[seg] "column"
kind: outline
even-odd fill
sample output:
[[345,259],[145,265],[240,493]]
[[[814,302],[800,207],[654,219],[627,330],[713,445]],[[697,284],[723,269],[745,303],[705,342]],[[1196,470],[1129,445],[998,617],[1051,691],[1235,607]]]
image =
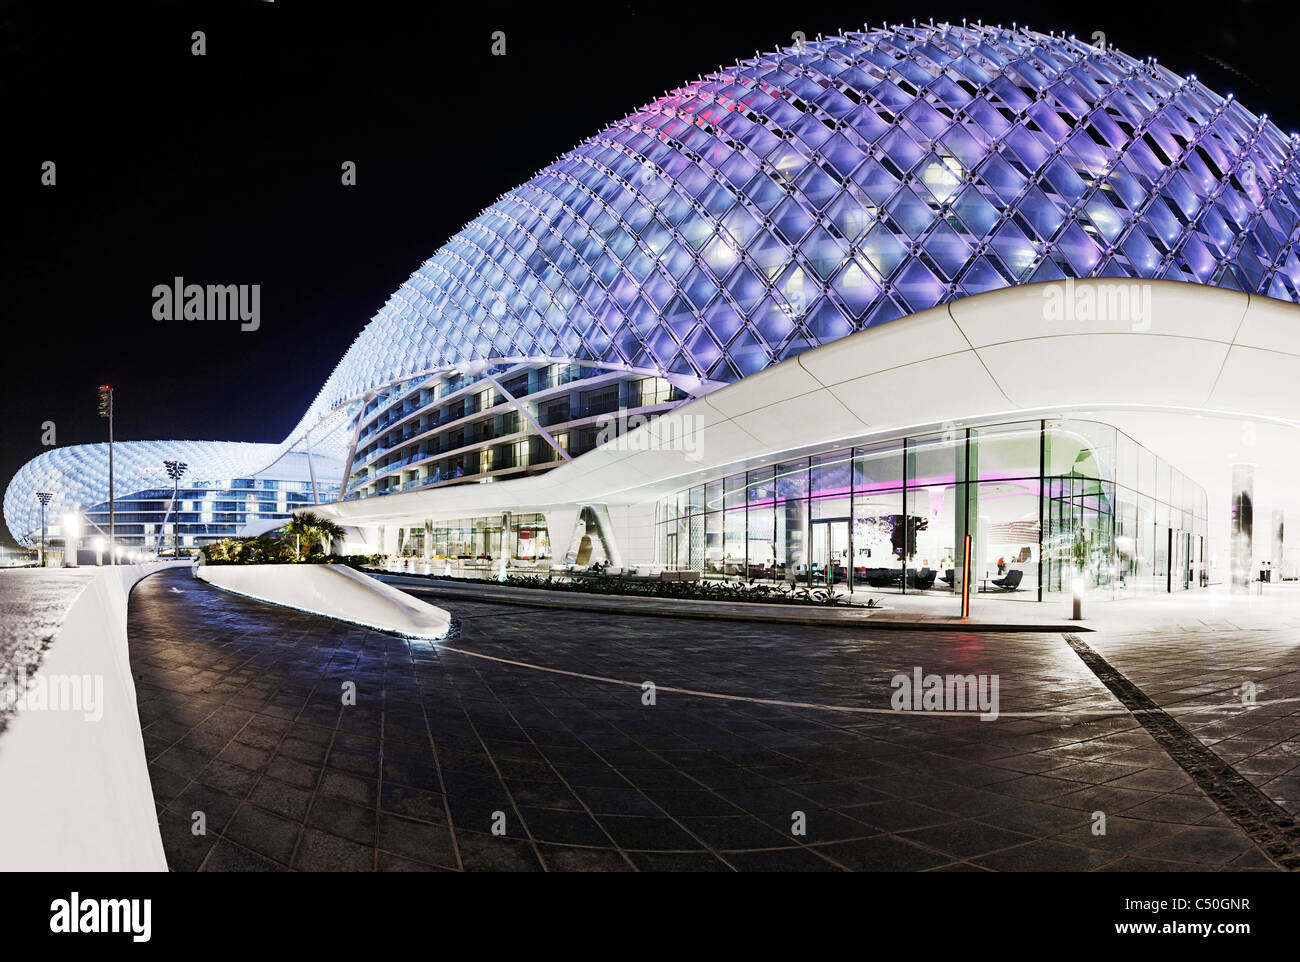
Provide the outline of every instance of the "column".
[[807,536],[807,521],[809,506],[806,495],[792,497],[786,497],[780,510],[783,522],[783,552],[785,564],[785,581],[794,582],[798,580],[798,571],[807,564],[805,544]]
[[[588,533],[597,537],[601,542],[607,562],[614,567],[623,567],[623,562],[612,521],[607,506],[603,503],[583,505],[583,512],[588,521]],[[679,553],[687,546],[679,545]]]
[[1271,527],[1272,541],[1272,549],[1270,557],[1273,573],[1272,578],[1273,582],[1280,582],[1283,576],[1284,542],[1284,511],[1276,508],[1272,513],[1272,523]]
[[554,566],[576,563],[577,543],[581,536],[577,532],[580,511],[576,506],[567,506],[562,508],[553,508],[544,510]]
[[1230,584],[1232,592],[1246,592],[1250,589],[1253,540],[1253,490],[1254,464],[1239,463],[1232,466],[1230,549]]

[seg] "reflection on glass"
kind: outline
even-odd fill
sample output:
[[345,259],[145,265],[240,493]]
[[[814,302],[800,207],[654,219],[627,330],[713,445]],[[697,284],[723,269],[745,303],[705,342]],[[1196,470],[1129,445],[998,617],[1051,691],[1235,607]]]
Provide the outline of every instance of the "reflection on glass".
[[901,589],[903,541],[901,526],[903,514],[903,495],[901,491],[863,495],[854,499],[852,541],[854,583],[859,586],[883,589]]
[[903,441],[898,441],[855,449],[853,462],[855,491],[866,493],[897,488],[903,486]]
[[[1207,494],[1199,486],[1108,425],[1072,418],[960,428],[791,460],[718,479],[665,498],[659,505],[661,559],[719,578],[769,580],[897,592],[952,591],[967,533],[971,536],[973,589],[994,596],[1027,601],[1070,590],[1075,579],[1082,576],[1092,598],[1128,597],[1198,586],[1204,579]],[[433,550],[453,550],[456,538],[446,528],[433,532]],[[476,552],[484,535],[474,526],[468,549]]]
[[724,552],[723,531],[723,513],[719,511],[711,511],[705,515],[704,569],[707,574],[720,576],[725,574],[723,559]]

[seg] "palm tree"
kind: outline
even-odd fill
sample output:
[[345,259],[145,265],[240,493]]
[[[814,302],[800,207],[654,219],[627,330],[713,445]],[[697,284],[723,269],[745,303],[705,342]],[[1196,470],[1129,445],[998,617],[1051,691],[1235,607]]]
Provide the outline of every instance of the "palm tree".
[[309,544],[313,534],[313,527],[308,523],[306,515],[293,515],[284,526],[282,530],[286,536],[294,537],[294,560],[300,559],[302,552],[302,543],[305,539]]
[[342,539],[345,535],[344,528],[332,520],[324,517],[317,517],[315,525],[317,540],[321,542],[323,553],[328,554],[333,554],[334,541]]
[[308,554],[312,545],[320,543],[325,553],[331,553],[333,540],[344,537],[344,529],[332,520],[318,515],[312,512],[303,512],[292,517],[284,528],[285,534],[295,536],[296,548],[295,555],[301,558],[305,550]]

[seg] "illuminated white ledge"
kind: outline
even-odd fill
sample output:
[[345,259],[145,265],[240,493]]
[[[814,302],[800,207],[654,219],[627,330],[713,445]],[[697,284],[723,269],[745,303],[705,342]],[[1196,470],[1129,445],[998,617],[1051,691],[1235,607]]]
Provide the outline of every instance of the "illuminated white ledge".
[[364,627],[417,639],[438,640],[446,637],[450,629],[449,613],[344,565],[310,564],[280,565],[199,565],[194,570],[197,577],[219,588],[257,600],[331,618]]

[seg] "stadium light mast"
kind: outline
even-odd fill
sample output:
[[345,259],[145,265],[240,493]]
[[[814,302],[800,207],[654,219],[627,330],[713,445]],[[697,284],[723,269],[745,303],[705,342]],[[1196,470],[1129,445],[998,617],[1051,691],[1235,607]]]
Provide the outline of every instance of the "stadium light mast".
[[98,411],[99,417],[108,421],[109,481],[109,553],[110,564],[116,564],[115,539],[115,515],[113,421],[113,388],[111,384],[101,384],[98,389]]
[[52,493],[40,491],[35,494],[41,506],[41,536],[40,567],[44,568],[46,565],[46,538],[45,509],[52,497]]
[[185,462],[174,460],[163,460],[168,476],[173,480],[174,490],[172,507],[174,542],[174,557],[179,559],[179,525],[178,492],[179,481],[186,472],[188,466]]

